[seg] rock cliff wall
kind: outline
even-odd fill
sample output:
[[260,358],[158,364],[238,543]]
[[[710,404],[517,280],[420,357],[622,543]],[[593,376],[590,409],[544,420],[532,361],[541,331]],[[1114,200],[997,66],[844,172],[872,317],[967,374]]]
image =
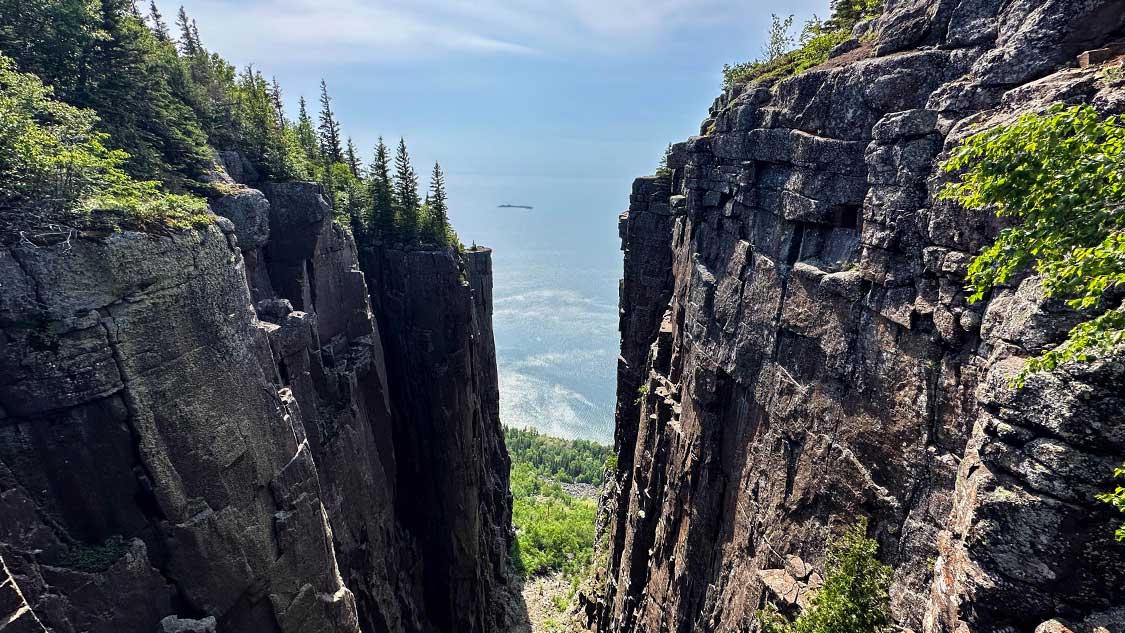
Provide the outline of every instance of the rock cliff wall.
[[906,629],[931,633],[1056,630],[1066,622],[1120,617],[1125,600],[1125,548],[1112,542],[1116,516],[1093,499],[1125,452],[1125,361],[1115,358],[1038,376],[1019,392],[1006,385],[1023,360],[1063,340],[1075,317],[1044,298],[1036,279],[1027,278],[969,306],[962,288],[968,262],[999,230],[993,217],[934,199],[945,178],[938,166],[944,154],[974,130],[1057,101],[1092,103],[1106,114],[1125,111],[1125,88],[1100,53],[1090,67],[1077,67],[1076,56],[1125,38],[1125,3],[1118,0],[890,0],[882,18],[857,27],[854,39],[823,66],[780,82],[731,88],[716,101],[700,135],[673,147],[667,175],[638,179],[620,228],[624,252],[616,444],[619,468],[607,494],[599,545],[609,562],[594,609],[600,631],[748,631],[765,600],[795,607],[806,602],[829,539],[864,514],[895,573],[891,599],[895,618]]
[[[316,184],[288,183],[240,187],[225,179],[237,191],[212,203],[221,220],[206,230],[166,236],[124,233],[39,247],[26,244],[0,247],[0,556],[0,631],[146,633],[154,631],[285,632],[502,631],[507,543],[510,526],[506,454],[501,437],[491,322],[490,253],[371,251],[362,271],[354,240],[337,225]],[[227,155],[228,172],[252,182],[238,157]]]

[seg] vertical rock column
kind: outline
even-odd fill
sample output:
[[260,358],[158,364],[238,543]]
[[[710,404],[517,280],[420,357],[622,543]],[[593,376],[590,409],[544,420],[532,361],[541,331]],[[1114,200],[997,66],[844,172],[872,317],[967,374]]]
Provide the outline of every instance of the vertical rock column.
[[4,340],[0,360],[0,493],[5,509],[0,524],[6,559],[33,610],[55,631],[151,631],[169,613],[218,616],[220,630],[273,631],[330,630],[358,632],[354,600],[339,575],[316,470],[296,403],[283,400],[263,368],[261,352],[268,344],[253,311],[233,228],[224,219],[219,225],[166,237],[127,233],[40,248],[21,246],[0,249],[0,317]]
[[377,247],[364,250],[362,259],[384,344],[392,413],[396,475],[395,511],[402,528],[419,546],[427,618],[439,631],[503,631],[504,593],[507,589],[506,562],[511,503],[508,494],[508,460],[499,420],[495,357],[491,334],[491,255],[485,248],[460,255],[452,250],[400,250]]

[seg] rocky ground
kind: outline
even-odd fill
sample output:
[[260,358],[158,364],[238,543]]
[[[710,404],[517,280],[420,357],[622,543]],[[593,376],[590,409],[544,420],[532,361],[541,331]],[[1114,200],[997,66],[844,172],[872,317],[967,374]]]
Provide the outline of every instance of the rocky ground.
[[570,596],[572,591],[571,584],[562,574],[556,574],[528,579],[523,584],[521,591],[527,610],[531,633],[558,633],[584,630],[578,619],[579,615]]

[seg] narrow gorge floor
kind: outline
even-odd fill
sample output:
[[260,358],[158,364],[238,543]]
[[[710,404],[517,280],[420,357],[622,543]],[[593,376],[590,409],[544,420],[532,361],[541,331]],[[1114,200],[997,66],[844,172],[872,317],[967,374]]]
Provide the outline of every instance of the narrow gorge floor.
[[513,525],[516,535],[510,555],[512,565],[520,578],[520,589],[532,633],[540,633],[582,630],[576,606],[580,589],[593,576],[595,522],[601,483],[610,464],[608,447],[584,440],[565,440],[543,435],[532,429],[523,430],[509,427],[505,429],[505,437],[512,460],[511,483],[513,498]]

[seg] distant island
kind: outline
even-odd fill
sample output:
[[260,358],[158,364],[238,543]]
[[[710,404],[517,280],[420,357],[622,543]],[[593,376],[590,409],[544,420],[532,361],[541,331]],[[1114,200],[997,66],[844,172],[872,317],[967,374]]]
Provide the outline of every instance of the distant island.
[[511,208],[531,210],[535,207],[525,205],[519,205],[503,204],[498,206],[498,208]]

